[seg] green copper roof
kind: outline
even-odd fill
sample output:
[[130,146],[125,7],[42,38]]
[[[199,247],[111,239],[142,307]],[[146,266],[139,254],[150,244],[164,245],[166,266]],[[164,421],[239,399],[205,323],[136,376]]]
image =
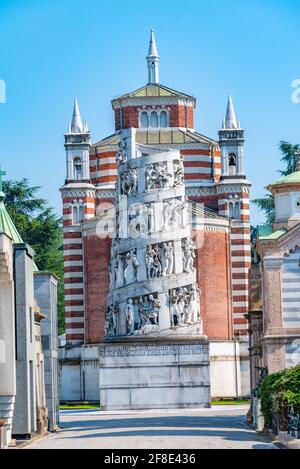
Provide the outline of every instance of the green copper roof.
[[3,192],[0,192],[0,234],[4,233],[5,234],[9,237],[11,238],[14,243],[23,243],[22,239],[11,219],[6,209],[3,201],[4,201],[5,196]]
[[258,236],[260,240],[273,240],[277,239],[281,236],[286,233],[287,229],[282,228],[274,232],[272,226],[273,225],[266,224],[264,225],[258,225],[257,228]]
[[270,185],[273,186],[287,184],[295,184],[299,183],[300,185],[300,171],[296,171],[286,176],[285,176],[281,178],[272,184]]
[[148,84],[130,93],[115,98],[112,102],[122,99],[130,98],[157,97],[174,97],[174,96],[178,97],[187,98],[195,100],[194,97],[181,92],[175,90],[160,84]]

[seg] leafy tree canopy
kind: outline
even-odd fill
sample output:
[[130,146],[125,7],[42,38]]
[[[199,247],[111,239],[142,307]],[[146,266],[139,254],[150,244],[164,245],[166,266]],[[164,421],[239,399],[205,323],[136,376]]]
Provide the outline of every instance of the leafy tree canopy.
[[[299,144],[294,145],[285,141],[280,141],[278,146],[281,152],[282,156],[281,161],[285,164],[285,169],[278,171],[282,176],[286,176],[292,173],[296,170],[296,166],[297,158],[296,153],[299,149]],[[265,212],[266,220],[267,223],[272,224],[274,223],[275,217],[274,198],[272,194],[268,193],[264,197],[255,199],[252,202],[258,207]]]
[[61,219],[57,217],[52,208],[48,207],[46,200],[38,197],[40,186],[30,187],[27,179],[23,179],[19,181],[12,181],[8,180],[3,182],[3,190],[6,196],[5,201],[5,205],[7,210],[23,240],[33,248],[35,252],[35,262],[40,271],[50,271],[57,275],[60,279],[58,290],[58,312],[59,334],[64,333],[64,298],[63,275],[63,236]]

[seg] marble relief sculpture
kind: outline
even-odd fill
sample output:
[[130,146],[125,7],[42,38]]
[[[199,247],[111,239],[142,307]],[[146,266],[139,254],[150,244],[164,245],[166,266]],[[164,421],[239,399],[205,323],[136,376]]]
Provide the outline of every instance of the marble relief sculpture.
[[196,284],[188,287],[181,287],[170,291],[169,296],[171,308],[171,322],[172,326],[178,326],[194,324],[195,322],[199,322],[199,317],[198,313],[199,309],[198,293]]
[[127,162],[127,153],[126,148],[127,150],[127,144],[126,139],[122,139],[119,144],[119,150],[116,159],[117,163],[120,164]]
[[127,333],[128,335],[132,335],[134,332],[135,324],[134,317],[134,313],[133,300],[130,298],[127,303],[126,310],[126,315]]
[[127,335],[142,334],[147,330],[151,330],[152,331],[157,329],[158,324],[160,307],[161,305],[159,301],[153,294],[142,296],[134,299],[130,298],[127,300],[126,311],[126,319]]
[[178,160],[174,160],[173,164],[174,178],[174,187],[182,185],[184,180],[184,169],[183,162],[182,158]]
[[148,191],[155,189],[163,189],[167,187],[171,187],[173,179],[173,175],[168,172],[166,163],[155,163],[146,166],[145,190]]
[[120,183],[121,195],[125,195],[129,196],[131,195],[135,196],[137,192],[138,180],[138,174],[137,169],[129,169],[129,170],[122,173],[120,177]]
[[[178,150],[165,150],[161,153],[146,154],[133,143],[128,146],[123,138],[120,145],[118,173],[116,219],[121,236],[113,240],[109,270],[110,282],[109,305],[118,304],[118,319],[115,318],[116,310],[114,306],[109,306],[106,313],[106,335],[130,336],[161,333],[166,330],[175,335],[186,328],[193,333],[199,333],[200,315],[200,304],[196,281],[196,274],[194,266],[195,256],[195,248],[191,236],[191,228],[188,223],[184,177],[183,160]],[[121,205],[121,196],[129,196],[127,206]],[[130,197],[135,197],[135,204]]]
[[147,246],[146,254],[145,259],[147,270],[147,278],[152,279],[159,278],[173,273],[174,265],[174,244],[171,240],[170,242],[165,242],[161,244],[151,245]]
[[146,205],[141,204],[133,208],[129,213],[129,221],[128,228],[130,237],[135,238],[148,234],[148,210]]
[[195,270],[194,266],[194,262],[196,257],[194,244],[192,240],[189,238],[187,238],[182,240],[182,245],[183,265],[183,271],[188,273],[193,271]]
[[105,315],[105,335],[110,336],[116,336],[117,334],[117,324],[118,306],[116,305],[110,305],[106,308]]
[[133,283],[136,281],[137,275],[137,271],[139,264],[136,254],[136,250],[131,250],[133,251],[127,252],[124,256],[124,269],[123,273],[124,277],[124,284],[128,284]]
[[183,211],[185,207],[185,203],[181,200],[177,199],[172,199],[164,202],[163,207],[163,215],[164,223],[163,228],[165,231],[181,227],[183,223]]

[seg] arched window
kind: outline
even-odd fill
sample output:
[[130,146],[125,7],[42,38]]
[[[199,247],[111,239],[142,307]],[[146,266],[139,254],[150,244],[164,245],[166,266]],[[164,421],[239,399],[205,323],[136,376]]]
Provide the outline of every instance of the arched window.
[[150,121],[150,126],[154,128],[157,127],[158,127],[158,117],[157,112],[153,111],[151,112]]
[[84,217],[84,209],[82,206],[78,207],[79,206],[74,206],[72,209],[72,223],[73,225],[77,225],[81,223],[83,221]]
[[167,113],[166,111],[162,111],[160,114],[160,127],[167,127]]
[[232,153],[228,155],[229,165],[229,175],[236,175],[237,171],[236,164],[236,155]]
[[146,128],[150,127],[149,126],[149,118],[147,112],[145,112],[145,111],[141,113],[141,127]]
[[229,202],[229,217],[230,219],[234,218],[234,206],[232,202]]
[[82,178],[82,166],[81,159],[78,157],[76,157],[73,162],[74,168],[74,180],[81,180]]
[[231,202],[233,201],[229,202],[229,218],[232,219],[240,219],[240,202]]
[[237,201],[234,205],[234,218],[236,219],[240,219],[240,203],[238,202]]
[[76,206],[72,208],[72,224],[74,225],[79,224],[79,218],[78,207]]

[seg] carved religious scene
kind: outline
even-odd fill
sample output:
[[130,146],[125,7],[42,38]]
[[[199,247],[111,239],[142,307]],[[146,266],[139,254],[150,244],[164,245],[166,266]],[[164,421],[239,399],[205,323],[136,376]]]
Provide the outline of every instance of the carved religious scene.
[[137,259],[137,251],[138,250],[134,249],[125,253],[117,255],[116,258],[112,259],[109,265],[110,283],[110,288],[119,288],[126,285],[136,282],[137,278],[137,270],[139,266],[139,263]]
[[127,162],[127,153],[126,148],[127,150],[127,144],[126,139],[122,139],[119,144],[119,150],[117,154],[116,160],[118,164],[121,164]]
[[145,258],[147,271],[147,278],[152,279],[159,278],[168,275],[173,274],[174,268],[174,242],[170,241],[171,242],[165,242],[160,244],[152,245],[147,246],[146,254]]
[[175,199],[168,200],[163,203],[163,230],[168,231],[174,229],[183,227],[183,211],[185,207],[185,202],[180,199],[175,198]]
[[149,230],[149,223],[148,208],[146,204],[140,204],[138,205],[134,205],[129,208],[128,213],[129,218],[128,229],[129,236],[134,239],[148,234]]
[[174,187],[182,185],[184,181],[184,170],[183,159],[181,158],[178,160],[174,160],[173,162],[174,180]]
[[195,284],[185,287],[180,287],[176,289],[172,289],[169,293],[170,304],[171,324],[172,327],[179,326],[190,325],[195,324],[200,322],[200,310],[199,297],[200,295],[198,286]]
[[194,262],[196,257],[194,244],[191,238],[184,238],[186,239],[182,239],[181,246],[182,246],[183,264],[183,271],[187,273],[189,273],[195,271]]
[[162,189],[173,186],[173,174],[169,173],[167,167],[166,163],[159,162],[152,164],[146,166],[145,177],[145,190],[148,191],[155,189]]
[[116,336],[117,334],[118,314],[118,305],[110,305],[106,308],[105,315],[105,335],[108,336]]
[[120,189],[121,195],[134,196],[136,195],[138,186],[138,172],[136,168],[131,169],[131,168],[121,174],[120,177]]
[[147,334],[158,330],[159,317],[159,313],[161,305],[155,294],[150,294],[148,295],[141,296],[133,299],[129,298],[126,305],[126,317],[127,335]]

